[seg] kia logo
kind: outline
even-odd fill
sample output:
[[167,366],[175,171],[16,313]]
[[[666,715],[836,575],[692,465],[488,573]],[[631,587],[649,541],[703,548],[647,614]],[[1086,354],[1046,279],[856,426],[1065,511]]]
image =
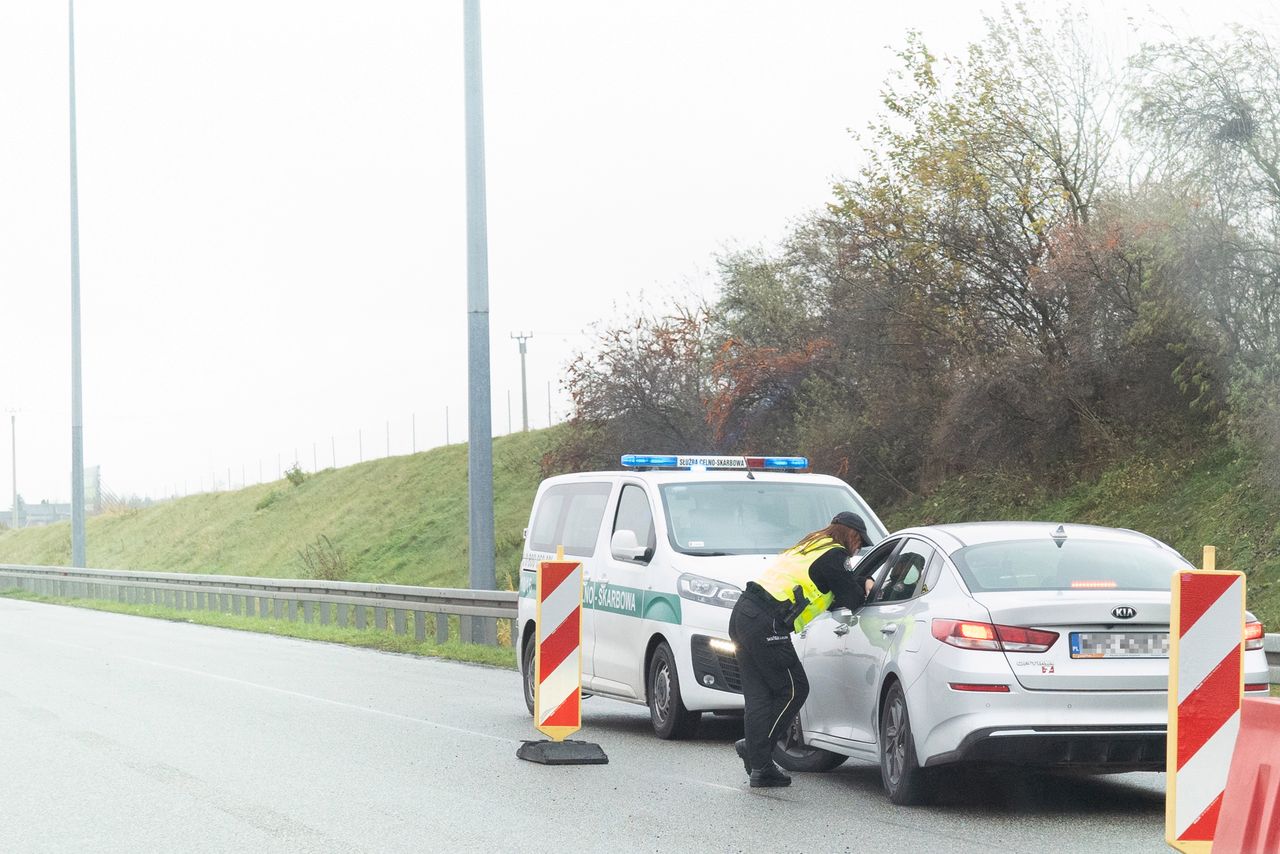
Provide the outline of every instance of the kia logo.
[[1137,613],[1136,609],[1130,606],[1118,606],[1111,611],[1112,615],[1118,619],[1131,619],[1135,617]]

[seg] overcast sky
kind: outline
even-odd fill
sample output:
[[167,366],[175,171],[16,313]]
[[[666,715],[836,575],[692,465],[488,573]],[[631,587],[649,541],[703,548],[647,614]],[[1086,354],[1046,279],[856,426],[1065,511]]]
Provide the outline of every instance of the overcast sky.
[[[80,0],[77,17],[85,458],[115,493],[158,496],[257,481],[297,458],[304,468],[356,462],[360,434],[366,460],[390,452],[408,453],[414,415],[418,450],[443,443],[448,406],[453,442],[466,436],[466,298],[461,0],[251,0],[194,3],[171,0]],[[864,127],[878,106],[877,93],[908,27],[921,29],[936,52],[960,52],[997,2],[547,2],[488,0],[483,3],[494,433],[506,433],[508,390],[519,430],[519,359],[510,332],[529,330],[530,426],[546,426],[548,380],[556,421],[568,410],[559,376],[589,325],[634,305],[707,290],[717,252],[779,240],[793,220],[828,199],[830,184],[862,162],[847,129]],[[18,410],[18,489],[27,501],[65,500],[70,492],[68,141],[65,4],[9,2],[0,9],[0,413]],[[1209,33],[1232,19],[1277,31],[1269,2],[1218,0],[1161,10],[1179,28]],[[1099,29],[1116,46],[1132,39],[1126,19],[1149,20],[1145,3],[1088,3]],[[11,476],[8,417],[0,429],[0,507],[8,508]]]

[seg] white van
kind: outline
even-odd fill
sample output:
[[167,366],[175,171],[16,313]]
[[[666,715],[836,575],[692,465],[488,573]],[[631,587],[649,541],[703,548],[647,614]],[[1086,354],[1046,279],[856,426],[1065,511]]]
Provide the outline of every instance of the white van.
[[567,558],[582,561],[584,569],[582,692],[649,705],[654,732],[666,739],[691,737],[704,711],[739,712],[743,704],[734,647],[727,634],[730,611],[747,582],[759,576],[768,560],[847,509],[860,514],[877,542],[888,534],[880,520],[852,488],[836,477],[800,472],[809,466],[803,457],[704,457],[625,455],[622,471],[583,473],[547,478],[538,489],[526,534],[521,566],[517,639],[526,704],[533,711],[535,595],[535,569],[539,561],[553,558],[561,545]]

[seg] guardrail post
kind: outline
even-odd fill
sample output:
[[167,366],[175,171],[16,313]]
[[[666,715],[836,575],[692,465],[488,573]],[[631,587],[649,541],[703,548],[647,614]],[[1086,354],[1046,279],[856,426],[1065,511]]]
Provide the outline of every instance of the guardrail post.
[[449,625],[449,617],[447,613],[440,612],[436,612],[434,616],[435,622],[435,626],[436,640],[438,644],[444,644],[448,643],[450,634]]
[[366,610],[363,605],[355,606],[355,622],[357,630],[364,630],[366,627]]
[[375,606],[373,610],[374,614],[374,617],[373,621],[375,630],[383,631],[386,627],[386,608]]
[[319,611],[319,621],[321,625],[328,625],[330,621],[330,612],[329,603],[325,602],[320,602],[315,604],[317,604]]
[[424,612],[420,611],[414,611],[414,637],[417,642],[424,642],[426,633],[426,616]]
[[337,603],[335,606],[338,626],[344,628],[348,626],[349,619],[349,610],[351,606],[344,603]]
[[402,635],[406,634],[406,618],[405,611],[401,609],[395,609],[393,612],[394,630],[397,635]]

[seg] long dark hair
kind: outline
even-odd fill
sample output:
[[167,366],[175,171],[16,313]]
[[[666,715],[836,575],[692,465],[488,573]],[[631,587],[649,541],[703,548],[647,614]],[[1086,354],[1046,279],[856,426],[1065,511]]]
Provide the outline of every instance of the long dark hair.
[[862,544],[861,535],[855,530],[844,525],[833,523],[824,528],[811,532],[800,539],[792,549],[802,549],[823,538],[830,538],[843,547],[851,554],[855,553]]

